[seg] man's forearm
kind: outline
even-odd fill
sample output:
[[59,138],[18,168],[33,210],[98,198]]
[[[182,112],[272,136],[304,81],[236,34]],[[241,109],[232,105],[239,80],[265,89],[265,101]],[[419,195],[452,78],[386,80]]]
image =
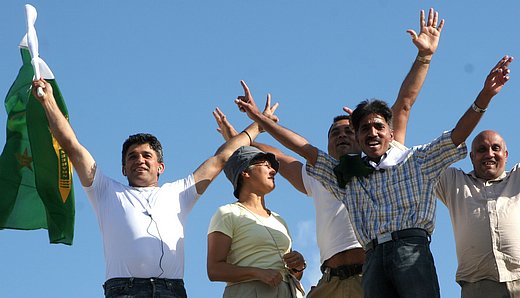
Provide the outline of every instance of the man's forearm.
[[[451,136],[453,143],[457,146],[464,142],[469,136],[477,125],[483,115],[483,112],[479,112],[479,109],[486,109],[490,102],[493,97],[493,95],[487,93],[482,90],[477,97],[474,102],[470,107],[460,119],[453,130]],[[476,105],[474,108],[473,104]]]
[[[399,143],[404,144],[405,140],[407,125],[411,110],[422,87],[429,69],[429,63],[425,63],[425,60],[419,59],[416,58],[410,70],[404,80],[399,91],[396,101],[392,107],[393,117],[393,121],[394,137]],[[432,55],[420,56],[424,59],[431,59]]]
[[228,157],[235,151],[242,146],[250,146],[256,138],[260,132],[259,127],[257,123],[253,123],[245,129],[227,141],[218,148],[214,156],[220,156],[225,157],[224,163],[226,162]]
[[74,146],[78,141],[74,132],[70,124],[61,111],[55,101],[46,101],[42,106],[46,114],[50,131],[67,154],[71,154],[73,150]]
[[294,132],[278,124],[266,116],[262,114],[256,115],[254,120],[267,132],[271,135],[284,146],[294,152],[306,159],[308,163],[314,165],[317,159],[317,149],[309,143],[306,139]]
[[83,186],[91,186],[95,172],[95,161],[88,151],[80,144],[69,122],[65,117],[59,108],[54,98],[42,102],[42,106],[46,114],[50,131],[61,147],[69,157]]

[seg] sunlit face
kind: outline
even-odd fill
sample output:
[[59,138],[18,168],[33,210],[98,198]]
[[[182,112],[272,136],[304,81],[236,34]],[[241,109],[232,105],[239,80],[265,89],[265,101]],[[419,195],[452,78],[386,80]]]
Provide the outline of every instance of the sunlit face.
[[123,174],[127,177],[130,186],[143,187],[158,186],[158,176],[164,172],[164,163],[159,163],[157,157],[157,153],[151,148],[149,144],[136,144],[129,147],[125,157],[125,164],[123,167]]
[[361,150],[355,138],[355,135],[350,126],[350,121],[347,119],[343,119],[333,123],[328,136],[328,154],[338,160],[341,156],[352,153],[360,153]]
[[490,180],[497,178],[505,171],[505,166],[507,161],[508,153],[504,140],[497,132],[487,130],[480,133],[476,136],[472,144],[470,155],[474,170],[476,176],[483,179]]
[[258,194],[266,194],[274,190],[275,186],[275,176],[278,172],[272,167],[270,162],[266,160],[262,160],[251,164],[243,174],[243,186]]
[[371,161],[379,162],[380,158],[384,155],[389,148],[390,144],[393,139],[393,132],[389,125],[381,115],[373,113],[366,116],[361,120],[357,131],[356,132],[356,138],[362,150]]

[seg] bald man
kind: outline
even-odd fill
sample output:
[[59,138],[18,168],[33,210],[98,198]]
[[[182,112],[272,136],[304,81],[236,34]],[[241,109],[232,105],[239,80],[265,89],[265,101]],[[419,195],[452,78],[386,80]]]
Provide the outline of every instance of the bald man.
[[449,168],[442,176],[436,187],[436,194],[449,210],[455,237],[458,262],[456,281],[461,285],[461,297],[520,297],[520,164],[516,164],[509,173],[505,171],[508,154],[506,143],[502,137],[495,131],[487,130],[479,133],[473,140],[470,155],[473,166],[473,171],[466,173],[459,169]]

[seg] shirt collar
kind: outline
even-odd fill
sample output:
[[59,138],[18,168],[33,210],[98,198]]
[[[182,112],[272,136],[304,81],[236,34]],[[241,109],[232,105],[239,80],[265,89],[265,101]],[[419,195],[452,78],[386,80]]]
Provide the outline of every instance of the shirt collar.
[[474,170],[473,170],[467,174],[475,179],[484,180],[488,182],[498,182],[504,179],[508,174],[505,170],[501,175],[494,179],[488,180],[486,180],[482,178],[477,177]]
[[393,141],[388,151],[383,155],[378,163],[368,160],[365,154],[364,159],[371,167],[377,170],[382,169],[386,169],[394,166],[402,162],[406,157],[411,150],[411,149],[407,148],[403,145],[394,141]]

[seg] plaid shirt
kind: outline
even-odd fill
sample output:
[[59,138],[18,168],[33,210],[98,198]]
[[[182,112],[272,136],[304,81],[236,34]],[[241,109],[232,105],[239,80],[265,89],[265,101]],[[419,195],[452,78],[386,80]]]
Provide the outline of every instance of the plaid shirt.
[[406,151],[407,155],[401,163],[384,170],[376,171],[368,177],[355,177],[347,184],[345,189],[339,188],[333,169],[339,162],[320,150],[317,161],[314,167],[307,164],[307,171],[310,176],[318,180],[341,201],[345,204],[351,216],[351,220],[360,243],[364,246],[381,234],[409,228],[421,228],[433,234],[436,204],[434,196],[434,187],[439,177],[448,166],[466,156],[467,152],[465,143],[455,147],[451,139],[451,132],[446,132],[429,144],[414,147]]

